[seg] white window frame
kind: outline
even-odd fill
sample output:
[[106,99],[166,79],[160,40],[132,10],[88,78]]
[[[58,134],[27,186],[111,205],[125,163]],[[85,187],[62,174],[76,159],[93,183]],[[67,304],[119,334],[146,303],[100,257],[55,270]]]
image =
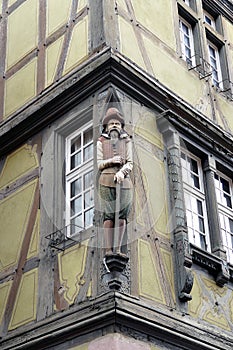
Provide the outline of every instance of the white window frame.
[[[68,237],[78,233],[85,229],[92,226],[92,223],[85,225],[85,214],[90,211],[94,212],[93,211],[94,205],[94,181],[92,176],[92,183],[88,188],[84,188],[84,179],[85,175],[92,171],[93,173],[93,139],[84,145],[84,136],[85,132],[92,127],[92,123],[89,122],[71,134],[66,138],[66,169],[65,173],[66,191],[66,207],[65,218],[67,230],[67,235]],[[79,179],[81,179],[81,190],[76,194],[72,198],[71,189],[71,184]],[[71,204],[76,198],[81,198],[81,207],[80,211],[76,213],[72,213]],[[81,152],[81,161],[79,165],[71,169],[71,157],[80,152]],[[71,152],[71,147],[72,141],[79,136],[80,134],[81,140],[81,145],[78,151]],[[88,146],[92,146],[92,155],[86,160],[84,160],[84,151]],[[85,194],[90,193],[92,197],[91,205],[87,205],[85,201]],[[71,224],[73,219],[80,217],[81,219],[80,223],[76,225]]]
[[[217,170],[215,174],[219,177],[218,178],[217,180],[215,176],[215,188],[218,205],[219,216],[220,220],[220,225],[222,237],[223,245],[227,255],[227,259],[233,266],[233,227],[231,230],[230,225],[230,219],[233,224],[233,187],[232,180],[229,178],[224,174],[218,171]],[[220,182],[220,178],[228,182],[229,186],[229,193],[224,191],[221,187]],[[231,202],[231,208],[226,205],[223,200],[224,195],[228,196],[230,198]]]
[[[189,242],[205,250],[210,252],[211,250],[209,232],[208,220],[206,204],[206,198],[204,190],[204,185],[203,172],[201,164],[201,160],[193,154],[186,150],[181,149],[181,158],[182,172],[183,182],[184,195],[186,210],[187,223],[189,239]],[[192,171],[188,168],[187,163],[187,157],[197,162],[198,174]],[[197,177],[199,181],[200,188],[195,187],[192,183],[191,179],[192,175]],[[196,200],[196,207],[198,207],[198,202],[202,203],[201,204],[202,210],[202,214],[197,211],[192,207],[192,203]],[[204,232],[200,230],[200,219],[203,224]],[[182,154],[184,154],[186,159],[185,160],[182,158]],[[203,247],[203,242],[205,242],[205,247]],[[204,240],[201,239],[202,236]]]
[[[212,73],[212,78],[213,85],[217,87],[218,88],[223,89],[222,76],[222,72],[221,68],[219,51],[218,47],[213,44],[212,42],[208,41],[207,42],[208,48],[209,62],[212,69],[212,72],[214,71],[215,71],[217,76],[216,76]],[[210,52],[210,47],[214,52],[214,57]]]
[[[194,67],[195,65],[195,51],[194,46],[193,29],[190,23],[189,23],[181,17],[179,17],[179,25],[180,39],[181,47],[182,59],[186,61],[189,65]],[[182,26],[185,26],[187,29],[187,33],[184,32]],[[187,50],[186,49],[190,50],[190,56],[187,56],[186,52]],[[188,38],[189,42],[189,47],[185,42],[186,40],[184,39]]]

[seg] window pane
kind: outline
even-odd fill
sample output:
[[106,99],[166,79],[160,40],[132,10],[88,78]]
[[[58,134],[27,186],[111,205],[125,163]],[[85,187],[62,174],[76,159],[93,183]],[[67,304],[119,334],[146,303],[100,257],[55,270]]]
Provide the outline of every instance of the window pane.
[[92,128],[90,128],[84,132],[84,145],[85,145],[93,140],[93,133]]
[[199,231],[203,233],[205,233],[204,220],[203,218],[199,217]]
[[193,186],[199,189],[200,189],[200,185],[198,176],[194,176],[196,175],[191,174],[191,178],[193,181]]
[[224,198],[224,202],[223,205],[224,203],[227,207],[232,208],[232,206],[231,197],[225,194],[223,194]]
[[81,165],[81,152],[79,152],[77,153],[71,157],[71,170]]
[[186,46],[186,47],[190,47],[190,40],[188,36],[186,35],[184,35],[184,42]]
[[233,220],[229,218],[229,228],[231,233],[233,233]]
[[191,58],[191,50],[187,47],[185,47],[185,54],[186,58]]
[[73,153],[81,148],[81,135],[79,135],[74,139],[72,140],[71,145],[71,153]]
[[198,200],[197,201],[197,210],[198,214],[203,216],[203,211],[202,202]]
[[92,206],[93,206],[94,203],[93,192],[92,190],[88,191],[87,191],[84,196],[84,208],[86,209]]
[[226,180],[222,178],[220,178],[220,179],[222,190],[228,193],[230,193],[230,191],[229,182]]
[[88,227],[92,225],[93,223],[93,215],[94,211],[93,208],[85,212],[85,227]]
[[71,184],[71,198],[75,196],[81,192],[82,188],[82,182],[81,177],[79,178],[73,182]]
[[78,213],[82,211],[82,196],[80,196],[74,200],[71,201],[71,216]]
[[84,189],[88,189],[89,188],[93,185],[93,171],[88,172],[86,175],[85,173],[84,180]]
[[87,160],[92,158],[93,156],[93,144],[90,145],[85,148],[84,149],[84,161],[88,161]]
[[198,174],[198,164],[196,160],[192,159],[191,160],[191,171],[192,171],[197,174]]
[[205,16],[205,22],[209,24],[210,26],[211,24],[212,23],[210,18],[206,15]]
[[71,234],[77,233],[81,231],[83,229],[82,224],[82,216],[80,215],[71,220]]
[[200,235],[200,244],[202,249],[205,250],[207,249],[206,238],[204,235]]

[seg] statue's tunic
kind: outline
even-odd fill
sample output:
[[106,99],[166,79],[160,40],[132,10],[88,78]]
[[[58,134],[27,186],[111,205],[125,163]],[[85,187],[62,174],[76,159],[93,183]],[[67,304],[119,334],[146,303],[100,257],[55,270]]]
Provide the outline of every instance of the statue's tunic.
[[[129,175],[133,167],[132,156],[132,143],[127,133],[123,132],[118,140],[114,141],[109,138],[107,134],[102,134],[97,143],[97,162],[100,173],[99,183],[100,187],[101,206],[103,212],[104,220],[114,220],[116,192],[116,183],[114,179],[115,174],[120,170],[125,174],[125,177],[121,184],[120,205],[120,211],[119,218],[127,219],[131,206],[132,200],[132,182]],[[113,165],[110,160],[115,156],[121,156],[123,160],[123,164],[120,166]]]

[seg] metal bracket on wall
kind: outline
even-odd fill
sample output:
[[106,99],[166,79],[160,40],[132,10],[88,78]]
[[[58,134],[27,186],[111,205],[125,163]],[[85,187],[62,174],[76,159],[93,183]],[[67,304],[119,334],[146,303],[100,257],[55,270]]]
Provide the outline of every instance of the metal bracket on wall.
[[[49,247],[56,250],[60,251],[64,251],[66,249],[71,245],[74,243],[81,243],[83,240],[83,233],[85,229],[82,227],[75,225],[68,225],[63,228],[57,230],[54,232],[44,237],[49,240]],[[70,235],[70,233],[74,227],[77,228],[77,233],[73,234],[75,235]]]
[[199,73],[199,77],[201,80],[208,77],[212,75],[212,69],[210,64],[201,56],[196,54],[189,59],[187,63],[188,67],[188,70],[194,70],[198,72]]

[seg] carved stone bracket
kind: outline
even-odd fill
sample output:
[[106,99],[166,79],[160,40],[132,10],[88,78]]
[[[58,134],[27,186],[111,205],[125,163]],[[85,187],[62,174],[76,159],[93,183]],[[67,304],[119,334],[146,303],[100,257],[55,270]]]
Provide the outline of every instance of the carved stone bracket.
[[113,254],[105,256],[104,260],[104,264],[108,273],[105,276],[109,289],[117,291],[120,290],[121,287],[124,281],[125,276],[122,274],[125,269],[129,259],[126,255],[122,254]]
[[192,289],[193,285],[193,275],[191,269],[192,263],[192,259],[189,250],[189,245],[186,228],[180,227],[175,230],[175,254],[177,270],[178,277],[177,282],[179,299],[184,302],[193,299],[190,293]]

